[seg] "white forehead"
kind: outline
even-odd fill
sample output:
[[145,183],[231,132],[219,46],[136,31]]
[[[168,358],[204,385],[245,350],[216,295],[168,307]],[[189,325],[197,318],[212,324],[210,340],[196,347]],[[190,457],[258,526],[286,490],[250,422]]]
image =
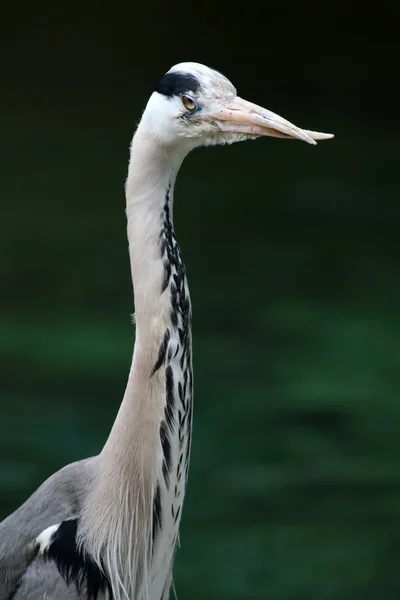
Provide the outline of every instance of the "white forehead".
[[177,72],[182,73],[186,73],[195,76],[199,81],[201,85],[203,95],[214,95],[218,91],[222,94],[236,94],[236,90],[232,83],[221,73],[202,64],[194,62],[183,62],[173,66],[168,72],[169,73]]

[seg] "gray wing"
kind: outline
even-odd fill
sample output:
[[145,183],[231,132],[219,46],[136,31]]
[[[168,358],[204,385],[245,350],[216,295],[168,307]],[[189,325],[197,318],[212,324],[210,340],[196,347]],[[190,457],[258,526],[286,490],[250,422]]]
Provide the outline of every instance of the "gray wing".
[[75,585],[67,585],[60,575],[54,563],[46,562],[42,559],[37,559],[28,567],[19,583],[18,587],[14,595],[12,595],[12,600],[82,600]]
[[79,518],[82,504],[88,492],[97,468],[97,456],[70,464],[54,474],[42,484],[26,502],[0,524],[0,600],[72,600],[79,599],[74,586],[67,587],[55,566],[51,563],[44,562],[42,558],[35,556],[34,543],[37,536],[47,528],[68,519]]

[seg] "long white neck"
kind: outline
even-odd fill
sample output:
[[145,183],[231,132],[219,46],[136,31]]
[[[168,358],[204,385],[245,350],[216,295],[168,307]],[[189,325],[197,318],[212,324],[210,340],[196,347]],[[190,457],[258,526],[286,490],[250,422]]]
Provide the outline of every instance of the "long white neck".
[[163,600],[167,598],[187,476],[190,446],[192,414],[191,309],[184,267],[172,224],[173,189],[177,172],[187,151],[183,149],[162,147],[140,124],[133,140],[126,191],[129,250],[134,290],[136,337],[132,363],[124,398],[109,437],[100,456],[99,474],[82,519],[81,539],[96,560],[105,564],[110,576],[116,600],[123,598],[125,592],[130,600],[152,599]]
[[[158,446],[148,447],[149,433],[148,428],[159,427],[165,406],[165,368],[165,361],[156,368],[158,360],[164,349],[166,332],[177,328],[177,313],[181,307],[174,306],[177,269],[186,286],[185,273],[172,224],[173,194],[176,176],[185,154],[175,148],[166,148],[157,144],[155,139],[139,127],[132,141],[131,156],[126,187],[126,210],[130,260],[134,293],[136,336],[132,365],[123,402],[103,452],[105,456],[116,454],[129,456],[128,447],[142,450],[141,441],[147,446],[143,457],[148,463],[153,464],[153,453]],[[132,439],[133,430],[137,438]]]
[[154,348],[151,344],[157,344],[160,327],[168,326],[170,312],[167,297],[162,297],[166,284],[166,262],[162,250],[162,232],[168,219],[172,227],[173,192],[176,176],[185,155],[173,148],[165,148],[156,144],[154,138],[141,131],[140,125],[131,145],[131,155],[126,190],[129,250],[134,292],[136,331],[135,356],[147,357],[151,361],[154,356]]

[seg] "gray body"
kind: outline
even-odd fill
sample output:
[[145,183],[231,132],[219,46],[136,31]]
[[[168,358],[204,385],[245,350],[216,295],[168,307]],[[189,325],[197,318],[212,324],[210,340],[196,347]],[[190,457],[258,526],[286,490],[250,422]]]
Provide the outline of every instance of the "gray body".
[[0,600],[81,600],[83,596],[79,595],[75,586],[67,586],[54,563],[46,561],[41,555],[35,552],[35,541],[38,535],[48,527],[68,519],[79,517],[82,504],[88,490],[88,483],[93,479],[98,457],[93,457],[69,464],[49,477],[16,511],[0,523]]

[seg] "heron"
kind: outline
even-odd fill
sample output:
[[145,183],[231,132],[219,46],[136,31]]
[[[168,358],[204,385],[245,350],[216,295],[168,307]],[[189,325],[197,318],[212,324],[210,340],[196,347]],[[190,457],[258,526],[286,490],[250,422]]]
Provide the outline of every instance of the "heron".
[[174,65],[162,78],[151,95],[133,137],[126,186],[127,233],[134,298],[136,332],[131,366],[123,399],[107,440],[99,455],[66,465],[51,476],[13,513],[0,523],[0,600],[168,600],[172,584],[173,563],[179,539],[179,529],[188,475],[193,414],[192,340],[191,333],[192,310],[185,268],[173,225],[173,199],[176,177],[183,160],[190,151],[200,146],[232,143],[264,136],[302,140],[312,145],[333,135],[301,129],[269,110],[240,98],[231,82],[218,71],[193,61]]

